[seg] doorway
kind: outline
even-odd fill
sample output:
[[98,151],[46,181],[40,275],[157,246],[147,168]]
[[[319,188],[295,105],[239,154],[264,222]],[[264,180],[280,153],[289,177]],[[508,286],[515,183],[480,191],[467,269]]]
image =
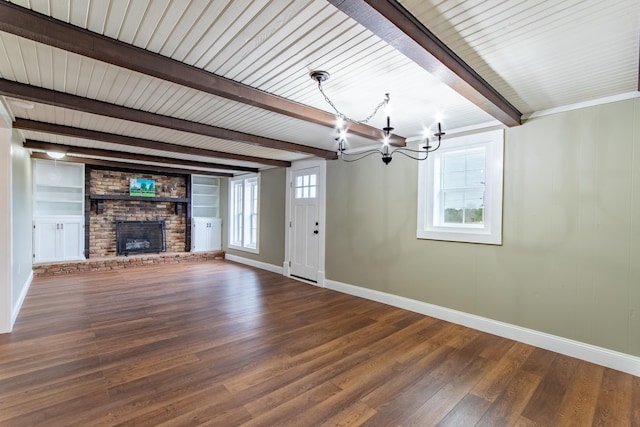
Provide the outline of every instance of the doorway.
[[325,161],[307,160],[294,163],[288,172],[287,204],[288,208],[287,246],[288,262],[285,262],[285,274],[324,286],[325,208],[325,185],[326,165]]

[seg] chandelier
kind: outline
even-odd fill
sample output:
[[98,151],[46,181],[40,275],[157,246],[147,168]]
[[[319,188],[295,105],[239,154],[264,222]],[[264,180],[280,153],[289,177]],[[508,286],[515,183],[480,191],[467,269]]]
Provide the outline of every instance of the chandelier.
[[[371,114],[362,120],[355,120],[350,118],[338,110],[338,109],[323,90],[322,83],[328,80],[330,75],[325,71],[312,71],[310,74],[311,79],[317,82],[318,88],[325,100],[332,108],[336,114],[338,136],[335,138],[338,143],[337,151],[339,156],[343,161],[352,162],[359,160],[374,154],[380,154],[383,163],[387,165],[391,162],[393,154],[398,153],[415,160],[424,160],[428,158],[428,154],[440,148],[441,138],[445,134],[441,129],[441,124],[438,122],[438,131],[432,135],[437,138],[437,145],[432,146],[428,136],[424,136],[420,149],[412,149],[405,147],[398,147],[390,148],[390,140],[392,132],[395,129],[391,126],[390,109],[389,111],[390,94],[385,94],[384,100],[379,103]],[[386,113],[386,125],[382,129],[382,144],[381,148],[349,153],[346,148],[346,141],[347,131],[345,126],[345,122],[365,124],[376,115],[382,107],[385,107]]]

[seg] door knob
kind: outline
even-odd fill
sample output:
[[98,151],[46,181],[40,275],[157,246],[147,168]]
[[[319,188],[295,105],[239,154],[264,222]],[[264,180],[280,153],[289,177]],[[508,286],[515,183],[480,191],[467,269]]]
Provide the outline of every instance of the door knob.
[[312,233],[317,234],[320,232],[318,230],[313,230],[315,231]]

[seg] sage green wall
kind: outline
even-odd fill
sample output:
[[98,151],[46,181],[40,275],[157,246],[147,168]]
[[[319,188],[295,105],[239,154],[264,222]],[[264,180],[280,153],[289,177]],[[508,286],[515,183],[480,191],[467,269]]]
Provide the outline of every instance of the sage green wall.
[[12,302],[14,309],[22,294],[32,271],[32,201],[31,160],[28,150],[22,147],[22,143],[16,131],[13,131],[11,140],[12,182],[11,208],[12,228]]
[[285,247],[285,222],[286,190],[286,168],[274,168],[260,172],[260,208],[259,215],[260,221],[259,254],[235,250],[228,248],[228,179],[221,179],[221,206],[223,250],[227,253],[241,257],[270,264],[279,267],[283,267]]
[[416,239],[417,193],[417,162],[399,156],[387,167],[376,157],[354,163],[329,162],[327,177],[327,215],[326,274],[328,279],[402,296],[634,355],[640,356],[640,196],[640,98],[528,120],[523,126],[505,129],[503,246],[480,245]]

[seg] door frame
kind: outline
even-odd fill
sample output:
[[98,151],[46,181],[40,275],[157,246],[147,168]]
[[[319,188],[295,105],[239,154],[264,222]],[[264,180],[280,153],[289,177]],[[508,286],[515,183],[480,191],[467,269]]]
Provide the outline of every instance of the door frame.
[[[326,160],[322,159],[306,159],[294,162],[286,169],[286,203],[285,226],[285,259],[283,265],[283,274],[288,277],[325,288],[325,249],[326,227]],[[318,252],[318,264],[317,281],[316,283],[295,277],[290,276],[290,266],[293,246],[291,240],[292,236],[291,229],[293,196],[292,198],[293,178],[293,172],[313,167],[318,167],[318,213],[319,217]]]

